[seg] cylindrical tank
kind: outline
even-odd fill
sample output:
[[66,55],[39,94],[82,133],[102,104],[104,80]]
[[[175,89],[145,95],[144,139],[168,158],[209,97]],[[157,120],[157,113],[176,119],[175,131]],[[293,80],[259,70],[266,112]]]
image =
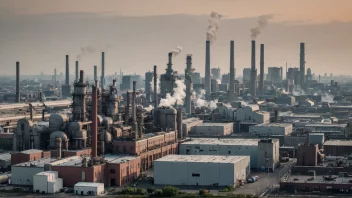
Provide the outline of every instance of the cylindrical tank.
[[68,126],[68,132],[67,134],[70,139],[73,138],[74,135],[76,131],[78,131],[82,130],[83,125],[82,122],[70,122]]
[[[15,133],[16,138],[15,136],[16,141],[14,143],[14,149],[17,150],[24,150],[31,149],[30,134],[30,132],[33,126],[33,122],[32,121],[25,118],[23,118],[19,120],[18,119],[17,126]],[[22,142],[22,146],[21,144]]]
[[[63,143],[66,144],[68,141],[67,135],[64,132],[60,131],[56,131],[52,133],[51,132],[50,139],[50,146],[51,148],[55,148],[56,146],[56,139],[59,138],[61,139]],[[64,146],[65,150],[66,148],[67,150],[66,145]]]
[[101,126],[103,122],[103,116],[99,115],[97,117],[98,126]]
[[103,125],[107,130],[113,123],[113,119],[109,117],[104,117],[103,120]]
[[0,175],[0,184],[3,184],[8,183],[9,179],[9,176],[11,175]]
[[59,131],[62,130],[63,124],[69,121],[69,119],[68,115],[64,114],[51,114],[49,118],[49,131],[51,132],[55,131]]
[[165,109],[165,114],[166,126],[165,128],[169,130],[175,130],[176,128],[176,120],[177,110],[173,108],[167,108],[169,109]]
[[83,130],[76,131],[74,134],[73,140],[74,139],[86,139],[87,137],[87,131],[83,129]]
[[62,147],[62,140],[60,138],[56,138],[56,145],[57,159],[61,159]]
[[103,141],[107,144],[112,142],[112,136],[110,132],[106,131],[105,131],[99,135],[99,141]]

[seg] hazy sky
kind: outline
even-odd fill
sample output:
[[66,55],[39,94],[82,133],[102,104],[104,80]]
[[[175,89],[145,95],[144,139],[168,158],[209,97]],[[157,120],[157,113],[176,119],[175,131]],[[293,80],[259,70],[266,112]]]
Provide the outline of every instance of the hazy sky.
[[[306,45],[307,67],[311,67],[314,73],[323,73],[352,74],[352,23],[352,0],[0,0],[0,68],[2,74],[15,74],[15,61],[21,61],[22,73],[31,74],[36,74],[42,71],[47,74],[52,73],[55,67],[60,72],[64,71],[65,53],[70,55],[71,72],[73,72],[73,64],[81,47],[89,46],[99,51],[106,50],[106,73],[122,70],[126,73],[137,73],[142,74],[156,64],[160,73],[166,66],[168,52],[179,45],[185,49],[179,56],[174,58],[175,69],[183,73],[186,53],[193,54],[193,64],[197,71],[204,72],[205,39],[204,35],[206,30],[210,12],[215,11],[225,16],[219,24],[219,33],[218,40],[212,45],[212,65],[221,67],[223,73],[228,72],[229,58],[229,43],[231,39],[235,40],[236,75],[242,74],[242,68],[250,66],[250,28],[255,26],[258,15],[274,15],[272,19],[257,40],[258,44],[257,54],[259,55],[259,43],[266,43],[266,66],[284,66],[286,62],[293,66],[298,66],[299,60],[299,43],[303,41]],[[80,65],[88,73],[92,73],[93,64],[100,66],[99,53],[91,53],[82,58]]]

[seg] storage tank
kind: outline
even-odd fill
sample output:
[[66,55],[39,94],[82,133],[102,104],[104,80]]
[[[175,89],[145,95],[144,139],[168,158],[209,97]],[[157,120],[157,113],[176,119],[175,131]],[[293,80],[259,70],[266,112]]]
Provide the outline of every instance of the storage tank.
[[68,125],[68,132],[67,134],[69,139],[73,138],[73,134],[74,135],[76,131],[78,131],[82,130],[83,125],[82,122],[70,122]]
[[112,142],[112,136],[110,132],[106,131],[104,131],[104,132],[100,134],[99,139],[99,141],[104,141],[106,145],[107,144]]
[[166,122],[166,126],[165,128],[169,130],[169,129],[171,130],[175,130],[176,128],[176,126],[177,110],[173,108],[168,108],[170,109],[165,109],[165,113],[166,117],[165,116]]
[[110,129],[109,128],[113,123],[113,119],[110,117],[104,117],[103,120],[103,125],[106,129]]
[[15,135],[14,140],[15,138],[14,145],[13,144],[15,152],[16,151],[19,150],[26,150],[31,148],[30,137],[30,132],[33,126],[33,122],[30,120],[26,118],[21,118],[23,119],[19,119],[17,123],[17,127],[15,133]]
[[33,137],[33,141],[31,144],[33,145],[33,149],[38,149],[45,148],[46,146],[46,140],[48,140],[50,135],[49,128],[49,123],[47,122],[40,122],[34,124],[32,129]]
[[53,131],[55,132],[51,133],[50,138],[50,147],[52,148],[56,148],[56,139],[59,138],[61,139],[63,144],[65,145],[63,147],[66,151],[68,148],[68,140],[67,136],[64,132],[60,131]]
[[4,184],[9,182],[9,179],[10,175],[0,175],[0,184]]
[[68,115],[64,114],[51,114],[49,118],[49,130],[50,132],[63,130],[64,124],[65,123],[69,121],[69,119]]
[[103,122],[103,116],[99,115],[97,116],[97,120],[98,124],[97,122],[98,126],[101,126]]

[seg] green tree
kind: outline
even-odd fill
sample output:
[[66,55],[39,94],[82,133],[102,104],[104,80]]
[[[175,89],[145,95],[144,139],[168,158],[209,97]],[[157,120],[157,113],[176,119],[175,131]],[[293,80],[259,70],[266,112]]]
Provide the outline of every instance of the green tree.
[[173,197],[175,196],[179,193],[179,189],[175,188],[177,187],[169,186],[167,186],[163,188],[162,191],[162,195],[165,197]]

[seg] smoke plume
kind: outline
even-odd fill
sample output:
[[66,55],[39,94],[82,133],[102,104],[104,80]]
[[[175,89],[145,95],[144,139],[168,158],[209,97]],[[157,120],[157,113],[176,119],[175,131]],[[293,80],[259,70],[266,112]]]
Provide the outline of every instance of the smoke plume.
[[176,104],[181,105],[183,105],[184,101],[184,99],[186,96],[186,91],[185,93],[186,87],[183,81],[181,80],[176,80],[175,83],[176,83],[176,87],[172,90],[175,92],[171,95],[170,93],[167,93],[166,98],[161,99],[160,102],[159,106],[168,107],[172,106]]
[[77,56],[76,60],[79,61],[85,56],[90,55],[88,54],[92,54],[96,52],[96,49],[94,47],[88,46],[86,47],[81,47],[79,54]]
[[268,24],[269,19],[270,19],[274,16],[270,15],[262,15],[264,16],[259,16],[258,19],[256,27],[251,28],[251,37],[254,41],[257,37],[263,30]]
[[208,26],[206,34],[206,39],[210,41],[212,43],[216,41],[218,29],[219,29],[219,25],[218,24],[221,19],[222,19],[222,15],[219,14],[213,11],[214,12],[211,12]]
[[328,93],[324,93],[322,96],[322,102],[334,103],[332,102],[334,102],[333,98],[334,100],[334,96]]
[[217,100],[207,101],[205,100],[206,90],[202,89],[199,93],[197,93],[193,91],[192,95],[193,97],[193,101],[195,105],[195,107],[199,107],[199,108],[203,107],[207,107],[211,110],[213,110],[217,108]]
[[172,50],[172,52],[173,56],[177,56],[178,55],[182,52],[183,48],[182,46],[178,46],[178,47]]
[[[160,91],[160,78],[157,78],[157,83],[156,87],[157,85],[156,90],[159,95]],[[154,92],[154,77],[153,77],[150,83],[151,91],[152,92]]]

